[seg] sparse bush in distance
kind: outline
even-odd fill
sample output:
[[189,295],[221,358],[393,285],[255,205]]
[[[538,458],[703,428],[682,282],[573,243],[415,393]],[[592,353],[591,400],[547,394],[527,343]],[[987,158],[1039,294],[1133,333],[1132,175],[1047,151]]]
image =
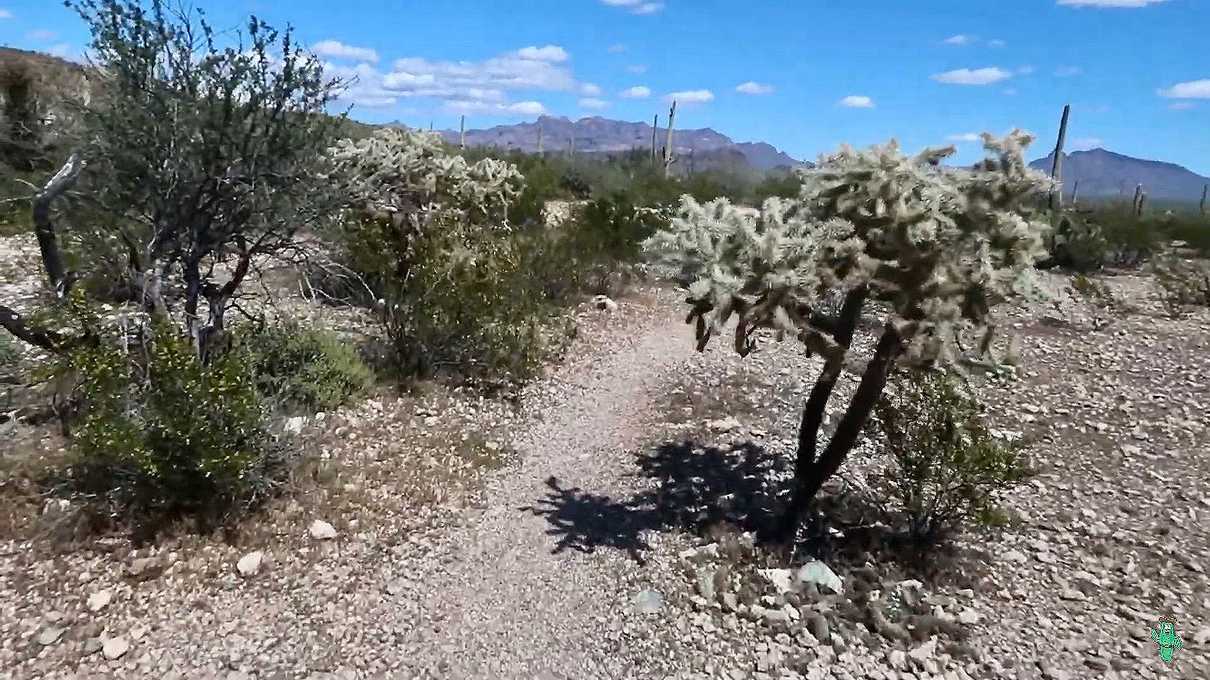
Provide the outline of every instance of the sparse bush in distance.
[[351,399],[367,390],[373,383],[373,373],[350,343],[329,331],[306,327],[290,320],[273,324],[261,323],[238,329],[235,334],[237,347],[247,362],[258,390],[269,403],[286,412],[306,412],[329,411],[346,404]]
[[903,372],[879,401],[869,424],[890,464],[882,483],[885,491],[906,520],[908,533],[915,538],[930,542],[948,537],[970,524],[986,526],[998,523],[1001,515],[996,506],[997,494],[1027,481],[1031,472],[1019,445],[1007,443],[993,437],[981,419],[978,402],[963,390],[958,381],[945,374],[930,372]]
[[1156,258],[1152,266],[1152,270],[1161,289],[1163,301],[1172,314],[1179,314],[1188,306],[1210,307],[1210,263],[1204,260],[1185,259],[1174,253],[1167,252]]
[[[796,199],[768,199],[759,212],[738,208],[724,199],[702,204],[686,196],[670,224],[646,243],[647,250],[664,266],[695,278],[688,290],[689,320],[695,323],[699,351],[736,316],[734,347],[742,356],[756,347],[760,328],[800,340],[809,352],[821,355],[825,363],[803,408],[791,500],[784,514],[779,538],[792,541],[811,502],[848,456],[883,391],[890,371],[897,366],[950,368],[961,367],[955,333],[964,330],[983,332],[982,351],[991,348],[991,307],[1027,291],[1049,227],[1037,209],[1050,180],[1027,166],[1023,154],[1033,137],[1017,131],[1002,139],[983,135],[987,158],[968,170],[942,166],[954,148],[927,150],[907,158],[895,143],[857,152],[847,147],[802,174],[803,185]],[[822,452],[817,442],[832,391],[843,370],[861,370],[860,383]],[[873,300],[885,303],[886,314],[868,363],[850,357],[850,345],[862,314]],[[844,297],[835,317],[821,311],[821,301],[834,290]]]

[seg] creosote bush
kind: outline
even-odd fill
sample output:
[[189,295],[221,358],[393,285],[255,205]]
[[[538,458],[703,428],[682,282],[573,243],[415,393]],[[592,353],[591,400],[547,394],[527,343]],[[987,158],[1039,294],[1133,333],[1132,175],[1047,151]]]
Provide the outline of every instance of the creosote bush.
[[242,354],[233,352],[214,357],[207,366],[199,362],[189,338],[165,324],[125,332],[97,333],[98,342],[77,348],[65,356],[62,368],[76,376],[76,396],[81,408],[80,422],[73,430],[72,444],[79,457],[77,480],[85,491],[101,499],[111,513],[144,525],[187,515],[200,522],[202,527],[212,527],[271,494],[288,473],[286,452],[271,437],[267,424],[268,410]]
[[258,391],[274,406],[286,412],[312,412],[332,410],[347,403],[372,385],[375,376],[353,346],[333,333],[319,329],[304,327],[295,322],[287,321],[275,324],[257,324],[236,330],[237,349],[246,359]]
[[883,487],[906,520],[908,533],[915,538],[926,541],[942,539],[972,523],[984,526],[998,524],[1001,518],[995,503],[997,494],[1027,480],[1031,473],[1019,446],[1003,442],[993,437],[981,419],[978,402],[953,378],[936,372],[904,372],[879,401],[869,425],[889,461]]

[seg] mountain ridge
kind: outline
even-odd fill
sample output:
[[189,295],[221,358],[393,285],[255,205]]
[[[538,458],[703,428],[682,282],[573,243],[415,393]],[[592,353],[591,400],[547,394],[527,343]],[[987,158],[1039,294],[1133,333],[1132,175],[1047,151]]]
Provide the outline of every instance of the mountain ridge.
[[[466,130],[467,146],[491,146],[532,153],[537,151],[540,129],[544,151],[566,150],[571,146],[570,141],[573,137],[576,153],[619,153],[637,149],[649,151],[652,143],[652,125],[647,122],[620,121],[599,116],[589,116],[574,120],[564,116],[542,115],[534,121]],[[759,170],[808,165],[765,142],[737,142],[728,136],[708,128],[674,129],[673,146],[678,157],[687,162],[690,154],[707,162],[711,159],[733,157],[737,151],[747,164]],[[458,144],[460,137],[459,130],[439,130],[440,134],[448,141]],[[655,132],[657,149],[662,149],[666,140],[667,128],[658,128]]]
[[[1141,184],[1149,198],[1193,203],[1200,199],[1203,189],[1210,182],[1210,178],[1199,175],[1188,169],[1175,163],[1137,158],[1100,148],[1064,153],[1061,174],[1064,195],[1069,197],[1079,181],[1079,195],[1083,197],[1107,197],[1112,196],[1131,197],[1137,185]],[[1050,173],[1055,153],[1051,153],[1030,163],[1030,167]]]

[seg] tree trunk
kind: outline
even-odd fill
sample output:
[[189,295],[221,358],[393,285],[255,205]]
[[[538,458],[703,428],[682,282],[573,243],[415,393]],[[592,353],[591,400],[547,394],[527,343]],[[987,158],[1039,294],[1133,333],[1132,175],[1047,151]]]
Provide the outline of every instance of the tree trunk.
[[1059,184],[1050,194],[1049,206],[1051,210],[1062,209],[1062,195],[1061,178],[1063,154],[1071,105],[1064,105],[1057,142],[1053,157],[1051,176],[1054,181]]
[[63,259],[50,213],[52,203],[70,189],[78,179],[87,163],[74,153],[64,165],[47,183],[33,200],[32,211],[35,232],[44,266],[50,283],[60,298],[68,294],[72,280]]
[[[806,443],[807,451],[812,457],[807,464],[803,462],[803,433],[800,431],[800,445],[792,500],[781,523],[779,538],[786,541],[793,540],[804,513],[827,480],[836,472],[855,444],[886,385],[890,369],[903,350],[902,339],[892,324],[887,323],[855,393],[825,449],[817,459],[813,457],[819,425],[814,425],[816,431]],[[811,408],[820,410],[819,422],[822,423],[822,412],[833,385],[821,387],[818,381],[804,412],[804,424],[811,425],[806,419]],[[827,391],[817,400],[816,391]],[[823,401],[813,405],[812,401]]]
[[[803,511],[810,498],[798,493],[798,481],[810,478],[810,469],[814,463],[818,440],[818,433],[823,423],[827,404],[841,372],[841,366],[825,364],[804,406],[801,418],[795,465],[796,488],[790,507],[784,516],[785,524],[779,533],[788,538],[796,531]],[[836,342],[847,350],[851,346],[852,339],[868,294],[864,287],[851,291],[847,294],[832,335]]]

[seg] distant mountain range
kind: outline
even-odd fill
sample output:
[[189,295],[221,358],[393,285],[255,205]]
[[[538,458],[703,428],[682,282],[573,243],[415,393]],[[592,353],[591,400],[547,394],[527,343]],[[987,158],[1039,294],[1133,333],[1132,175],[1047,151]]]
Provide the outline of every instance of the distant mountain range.
[[[1137,185],[1141,184],[1150,199],[1190,202],[1199,201],[1203,190],[1210,180],[1176,164],[1135,158],[1096,148],[1088,151],[1079,151],[1064,155],[1061,172],[1064,195],[1070,196],[1078,180],[1080,197],[1118,197],[1132,198]],[[1053,152],[1045,158],[1031,162],[1031,167],[1050,173],[1054,156]]]
[[[537,152],[540,129],[544,152],[568,150],[574,137],[575,152],[593,154],[626,152],[635,148],[650,151],[652,140],[652,124],[644,122],[626,122],[597,117],[583,118],[573,121],[565,117],[541,116],[536,121],[466,131],[467,146],[487,146],[531,152]],[[673,147],[683,164],[688,164],[690,153],[699,168],[737,162],[762,170],[803,165],[800,161],[764,142],[738,142],[710,128],[674,130]],[[459,130],[441,130],[443,137],[454,144],[459,142]],[[662,149],[666,140],[667,128],[656,130],[656,147]]]

